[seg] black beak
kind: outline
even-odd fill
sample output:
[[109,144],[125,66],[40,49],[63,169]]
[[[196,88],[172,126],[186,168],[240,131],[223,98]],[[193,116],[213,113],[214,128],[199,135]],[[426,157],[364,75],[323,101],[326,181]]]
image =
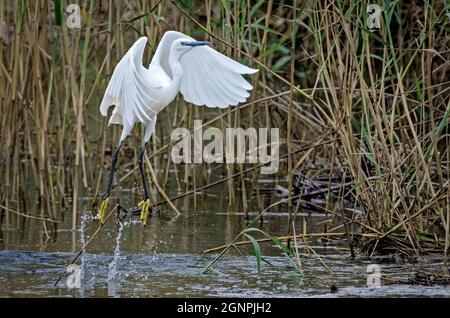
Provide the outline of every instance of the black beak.
[[212,42],[204,41],[193,41],[189,42],[185,42],[184,46],[185,45],[194,47],[199,46],[210,45],[211,43]]

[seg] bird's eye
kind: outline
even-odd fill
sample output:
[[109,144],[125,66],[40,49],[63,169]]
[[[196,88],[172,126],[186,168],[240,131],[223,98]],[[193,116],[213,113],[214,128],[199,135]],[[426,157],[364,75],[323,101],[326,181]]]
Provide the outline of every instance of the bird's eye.
[[185,46],[186,44],[186,42],[181,42],[181,45]]

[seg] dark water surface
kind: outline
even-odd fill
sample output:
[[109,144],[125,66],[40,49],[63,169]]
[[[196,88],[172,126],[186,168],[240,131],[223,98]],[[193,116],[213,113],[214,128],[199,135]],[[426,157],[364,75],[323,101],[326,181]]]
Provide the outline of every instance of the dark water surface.
[[[182,216],[170,219],[165,212],[162,216],[152,216],[146,227],[135,221],[128,219],[121,225],[111,219],[77,262],[81,271],[80,288],[68,288],[66,275],[55,288],[54,283],[67,264],[95,231],[99,225],[90,219],[90,210],[84,210],[78,231],[74,234],[70,229],[70,219],[59,225],[56,235],[47,240],[40,221],[30,220],[20,229],[2,227],[0,246],[0,297],[20,296],[131,297],[181,297],[185,296],[266,297],[407,296],[450,296],[450,288],[441,286],[428,287],[407,285],[383,285],[379,288],[366,287],[368,264],[379,264],[383,278],[409,278],[419,269],[440,269],[439,259],[426,258],[414,265],[396,262],[389,259],[358,257],[352,260],[344,242],[335,241],[327,243],[311,239],[308,243],[319,254],[321,259],[302,248],[300,255],[304,276],[295,272],[288,258],[268,244],[262,245],[262,254],[275,268],[263,262],[259,275],[251,246],[242,247],[243,256],[236,252],[230,253],[214,266],[214,270],[202,275],[202,271],[215,254],[203,254],[203,250],[229,243],[245,224],[244,214],[227,211],[227,203],[219,193],[212,193],[206,198],[197,197],[196,208],[191,201],[189,209],[179,204]],[[282,206],[265,217],[261,228],[273,235],[286,235],[287,214],[279,210]],[[305,219],[308,231],[321,231],[321,225],[315,225],[325,220],[322,214],[303,213],[298,216],[299,224]],[[333,284],[339,288],[335,294],[329,290]],[[333,275],[326,269],[321,260],[332,270]],[[302,231],[300,225],[297,233]]]

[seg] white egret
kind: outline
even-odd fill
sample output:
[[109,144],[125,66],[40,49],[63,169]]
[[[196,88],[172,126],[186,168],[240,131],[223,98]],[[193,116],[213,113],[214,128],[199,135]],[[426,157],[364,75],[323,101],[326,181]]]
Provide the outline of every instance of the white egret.
[[142,122],[145,126],[145,133],[142,150],[139,156],[139,168],[144,190],[144,199],[138,205],[141,210],[141,219],[145,224],[150,204],[148,190],[144,174],[143,159],[147,145],[155,126],[158,113],[174,100],[179,91],[187,102],[197,105],[204,105],[211,107],[224,108],[235,105],[246,100],[252,87],[241,75],[246,74],[252,74],[259,71],[243,65],[229,58],[210,47],[208,42],[198,41],[182,33],[174,31],[168,31],[163,36],[148,68],[144,68],[142,60],[147,38],[143,37],[137,40],[116,66],[108,85],[99,110],[103,116],[107,116],[108,106],[115,105],[108,124],[121,124],[123,128],[119,142],[113,155],[107,189],[103,196],[98,219],[103,221],[111,190],[114,173],[120,149],[124,140],[129,134],[136,122]]

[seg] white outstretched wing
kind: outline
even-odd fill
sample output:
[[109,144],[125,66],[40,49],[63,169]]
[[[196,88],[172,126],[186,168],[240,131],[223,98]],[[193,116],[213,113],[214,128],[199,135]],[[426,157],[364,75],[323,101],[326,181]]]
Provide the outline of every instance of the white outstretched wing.
[[258,70],[247,67],[231,59],[207,46],[194,47],[191,51],[182,56],[181,62],[183,73],[180,90],[185,100],[196,105],[205,105],[209,107],[216,107],[223,108],[236,105],[241,102],[244,102],[250,94],[247,92],[253,89],[252,85],[246,81],[242,74],[251,74],[257,72]]
[[133,45],[117,65],[115,69],[108,85],[100,107],[100,113],[106,117],[109,106],[116,105],[109,122],[111,124],[121,124],[131,129],[136,121],[147,123],[152,120],[152,111],[150,107],[154,101],[150,95],[152,90],[152,85],[144,78],[144,72],[147,71],[142,64],[142,60],[147,38],[141,36]]
[[[180,61],[183,73],[180,86],[180,90],[186,101],[198,105],[205,105],[209,107],[216,107],[223,108],[237,104],[246,100],[249,95],[249,91],[254,87],[241,75],[246,74],[252,74],[259,71],[243,65],[227,57],[208,46],[199,46],[194,48],[182,56]],[[182,38],[194,39],[182,33],[174,31],[168,31],[164,35],[152,60],[152,64],[157,63],[163,67],[168,74],[170,74],[170,68],[168,64],[169,51],[171,43],[177,39]]]

